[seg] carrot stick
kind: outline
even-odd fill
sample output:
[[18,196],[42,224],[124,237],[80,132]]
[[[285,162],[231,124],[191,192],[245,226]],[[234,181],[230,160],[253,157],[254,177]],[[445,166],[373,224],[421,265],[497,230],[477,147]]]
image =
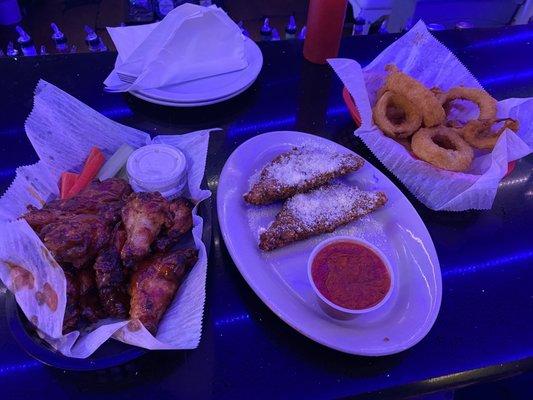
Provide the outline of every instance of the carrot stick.
[[93,147],[86,161],[83,169],[78,178],[74,184],[70,189],[67,194],[66,198],[70,198],[77,194],[88,186],[91,181],[96,177],[102,166],[105,162],[105,158],[102,152],[97,148]]
[[65,199],[67,194],[72,187],[75,183],[79,175],[76,173],[68,172],[64,172],[61,174],[60,185],[60,197],[62,200]]

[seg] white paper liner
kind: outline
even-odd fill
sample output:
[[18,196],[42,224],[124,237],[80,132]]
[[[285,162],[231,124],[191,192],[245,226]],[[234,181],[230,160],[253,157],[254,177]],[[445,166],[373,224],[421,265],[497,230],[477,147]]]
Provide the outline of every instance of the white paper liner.
[[[399,69],[422,82],[429,87],[437,86],[444,90],[460,85],[481,88],[480,84],[455,55],[430,34],[423,22],[419,21],[412,29],[388,47],[367,66],[363,69],[356,61],[348,59],[332,59],[328,61],[352,96],[361,116],[362,123],[355,133],[378,159],[425,205],[434,210],[462,211],[472,209],[491,209],[499,183],[506,173],[510,162],[530,154],[533,150],[533,98],[517,99],[509,99],[498,102],[498,117],[510,117],[518,120],[520,124],[519,132],[515,134],[508,129],[501,135],[494,150],[490,153],[475,152],[475,158],[469,171],[463,173],[441,170],[423,161],[413,158],[403,146],[382,133],[372,120],[372,105],[375,104],[377,91],[383,83],[386,76],[385,66],[390,63],[396,64]],[[464,121],[476,112],[476,106],[469,104],[457,114]]]
[[[13,292],[19,305],[28,319],[36,324],[42,337],[64,355],[79,358],[86,358],[110,337],[148,349],[192,349],[198,346],[201,335],[203,313],[206,294],[207,253],[202,241],[203,221],[197,212],[198,203],[211,196],[210,191],[199,189],[204,174],[209,138],[209,130],[198,131],[183,135],[151,137],[144,132],[116,123],[49,83],[41,80],[35,89],[34,107],[26,122],[26,133],[40,159],[38,163],[17,168],[15,180],[0,199],[0,279]],[[66,302],[66,282],[63,272],[38,237],[24,220],[17,220],[30,204],[40,207],[47,201],[58,195],[58,182],[61,171],[80,171],[91,147],[98,146],[109,158],[125,142],[135,148],[151,143],[166,143],[177,147],[186,155],[188,166],[188,196],[195,200],[197,204],[193,211],[192,237],[199,252],[198,261],[186,278],[161,321],[155,338],[144,327],[134,332],[127,327],[128,321],[106,320],[100,321],[95,329],[90,332],[81,334],[77,331],[62,336],[62,327]],[[57,296],[57,304],[54,311],[44,299]],[[51,296],[43,296],[47,282],[53,290]],[[29,271],[33,277],[33,284],[26,278],[25,271]]]

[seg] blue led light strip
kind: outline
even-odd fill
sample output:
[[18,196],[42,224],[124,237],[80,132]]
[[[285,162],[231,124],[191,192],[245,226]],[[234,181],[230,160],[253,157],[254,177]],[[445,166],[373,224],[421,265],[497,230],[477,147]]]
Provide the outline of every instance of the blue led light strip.
[[215,320],[214,325],[218,327],[230,325],[250,320],[250,315],[247,313],[239,313],[241,314],[236,314],[231,316]]
[[478,272],[484,270],[491,269],[498,267],[515,264],[529,260],[533,260],[533,250],[517,253],[511,255],[497,258],[476,264],[472,264],[468,265],[451,267],[443,271],[442,274],[445,277],[461,275]]
[[533,31],[529,30],[528,31],[511,34],[501,37],[493,38],[485,40],[478,41],[465,47],[465,49],[476,49],[488,47],[492,47],[505,45],[510,43],[527,41],[533,39]]
[[38,362],[34,361],[30,362],[17,364],[5,365],[0,365],[0,376],[5,376],[13,373],[26,371],[27,370],[36,368],[42,366],[42,364]]
[[503,83],[510,81],[517,80],[527,80],[533,77],[533,68],[528,70],[521,71],[515,72],[511,72],[499,75],[491,76],[484,78],[480,79],[480,83],[485,86],[488,85]]

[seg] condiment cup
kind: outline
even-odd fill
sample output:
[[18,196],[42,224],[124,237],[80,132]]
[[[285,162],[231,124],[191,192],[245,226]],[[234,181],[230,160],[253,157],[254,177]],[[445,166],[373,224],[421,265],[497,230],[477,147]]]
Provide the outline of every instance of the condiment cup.
[[[307,268],[309,281],[313,290],[318,298],[318,302],[322,309],[329,315],[335,318],[344,320],[353,318],[358,315],[374,311],[383,306],[389,299],[393,290],[394,284],[394,277],[392,268],[388,260],[382,252],[375,246],[367,241],[349,236],[336,236],[322,241],[313,249],[308,259]],[[363,309],[351,309],[342,307],[327,299],[318,289],[312,277],[312,264],[318,252],[328,245],[335,242],[350,242],[364,246],[373,251],[381,260],[385,266],[390,276],[390,286],[388,291],[382,300],[378,303],[371,307]]]
[[173,146],[162,144],[152,144],[140,148],[133,152],[128,159],[127,164],[127,170],[132,188],[136,191],[160,192],[165,198],[170,198],[181,195],[187,183],[187,164],[185,155],[177,148]]

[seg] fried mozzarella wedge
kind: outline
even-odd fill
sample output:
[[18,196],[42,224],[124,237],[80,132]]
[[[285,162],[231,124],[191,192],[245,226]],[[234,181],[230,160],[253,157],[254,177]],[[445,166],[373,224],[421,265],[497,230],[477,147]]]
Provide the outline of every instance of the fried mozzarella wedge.
[[362,167],[364,160],[355,154],[347,153],[340,153],[329,149],[310,146],[292,147],[292,149],[278,156],[262,169],[256,181],[252,183],[250,190],[243,196],[246,202],[256,205],[264,205],[289,198],[299,193],[303,193],[323,185],[336,178],[355,171]]
[[342,183],[332,183],[307,193],[294,196],[285,203],[273,222],[265,231],[260,234],[259,248],[265,251],[271,251],[297,241],[303,240],[316,235],[332,232],[339,227],[353,221],[382,207],[388,201],[385,193],[377,191],[373,192],[360,190]]

